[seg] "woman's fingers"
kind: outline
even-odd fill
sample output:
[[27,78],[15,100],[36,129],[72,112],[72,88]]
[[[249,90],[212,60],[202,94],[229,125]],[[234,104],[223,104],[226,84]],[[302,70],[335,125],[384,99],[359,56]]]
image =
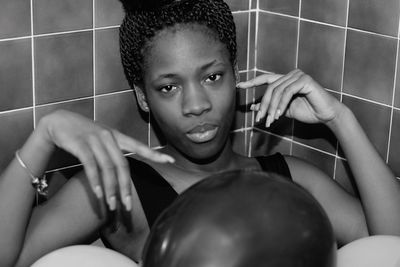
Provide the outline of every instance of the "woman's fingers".
[[77,157],[82,164],[90,185],[94,193],[98,199],[102,199],[104,194],[103,193],[102,184],[99,177],[100,177],[97,162],[93,153],[89,145],[83,143],[76,143],[68,149],[66,148],[70,153]]
[[[173,158],[167,155],[163,154],[151,149],[147,146],[138,141],[115,130],[103,129],[96,134],[89,136],[87,141],[93,154],[92,158],[97,163],[97,167],[100,171],[101,179],[98,183],[102,186],[106,200],[110,210],[115,210],[117,206],[117,201],[119,198],[126,210],[129,211],[132,209],[132,194],[130,169],[128,163],[121,150],[125,150],[139,155],[150,160],[163,163],[174,162]],[[97,185],[96,187],[96,192],[99,190]],[[99,173],[97,171],[97,177],[99,177]]]
[[260,109],[259,110],[256,117],[256,122],[258,122],[267,115],[267,117],[266,124],[268,128],[271,121],[271,113],[267,112],[269,108],[271,99],[274,93],[276,88],[283,84],[288,80],[292,78],[292,77],[296,72],[297,71],[293,71],[285,75],[280,75],[280,78],[276,79],[274,82],[269,85],[261,101]]
[[[267,117],[265,124],[267,128],[284,113],[290,104],[290,102],[294,95],[301,92],[307,79],[304,79],[305,75],[301,70],[295,70],[283,76],[280,75],[274,82],[270,83],[260,103],[251,105],[251,110],[257,111],[256,122],[259,122],[262,118]],[[254,82],[257,78],[250,81],[247,85],[257,83],[267,79],[263,77]]]
[[114,131],[114,136],[117,142],[120,149],[134,153],[135,153],[143,157],[152,161],[163,163],[172,163],[176,160],[170,156],[166,154],[161,153],[148,147],[148,146],[136,140],[117,131]]
[[[273,73],[267,73],[245,82],[238,83],[236,88],[245,89],[266,84],[270,84],[269,85],[260,103],[252,106],[252,109],[257,111],[256,122],[258,122],[267,115],[268,108],[270,104],[270,101],[276,87],[283,83],[293,75],[297,70],[296,70],[286,75],[277,74]],[[270,118],[270,114],[267,118],[267,124],[269,124]]]
[[117,192],[117,184],[116,169],[115,164],[111,158],[105,146],[104,140],[96,135],[93,136],[90,136],[88,141],[98,164],[98,167],[101,173],[102,179],[102,183],[105,194],[106,200],[110,210],[116,210]]
[[112,133],[108,131],[104,133],[102,137],[104,141],[105,146],[112,161],[115,167],[115,171],[117,175],[121,202],[124,204],[126,210],[129,211],[132,209],[131,184],[131,179],[129,165],[126,159],[119,148],[117,143]]
[[267,127],[275,120],[279,119],[279,118],[283,113],[286,108],[286,106],[279,106],[280,102],[281,104],[281,99],[283,95],[287,95],[288,90],[290,89],[292,84],[297,84],[299,79],[300,78],[302,74],[300,71],[296,70],[296,71],[290,73],[285,80],[275,87],[272,94],[270,103],[268,106],[268,111],[269,117],[267,121]]
[[274,82],[283,76],[284,75],[272,73],[268,73],[261,75],[256,77],[256,78],[243,82],[238,83],[236,86],[236,87],[241,89],[245,89],[249,88],[266,84],[269,84]]
[[66,111],[60,111],[48,116],[47,122],[47,131],[48,137],[54,144],[76,156],[82,164],[90,185],[97,198],[104,202],[104,195],[110,210],[115,210],[117,206],[117,201],[121,200],[127,210],[132,208],[131,198],[132,189],[130,169],[121,149],[135,153],[147,159],[160,163],[174,162],[173,158],[169,156],[153,150],[147,146],[115,130],[110,129],[94,122],[84,117],[74,113]]
[[255,111],[257,111],[258,112],[260,108],[261,103],[256,103],[258,104],[253,104],[250,106],[250,110]]
[[291,84],[290,84],[284,92],[280,98],[278,105],[277,110],[282,110],[280,111],[286,110],[290,102],[294,96],[296,94],[304,88],[305,84],[302,82],[295,82]]

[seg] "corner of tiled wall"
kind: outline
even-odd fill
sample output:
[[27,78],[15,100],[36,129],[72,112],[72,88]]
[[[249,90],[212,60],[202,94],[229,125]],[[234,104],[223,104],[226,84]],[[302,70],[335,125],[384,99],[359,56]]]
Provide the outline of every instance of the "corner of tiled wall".
[[[259,0],[257,12],[258,21],[256,33],[257,37],[257,51],[255,69],[258,74],[267,71],[285,73],[295,68],[299,68],[309,74],[332,94],[352,109],[372,142],[380,154],[388,163],[398,177],[400,176],[400,163],[398,155],[400,151],[400,101],[398,67],[400,1],[393,0],[382,2],[378,0],[283,0]],[[318,165],[351,192],[355,191],[346,161],[334,136],[326,127],[319,125],[307,125],[283,119],[268,129],[261,124],[255,124],[251,142],[252,155],[268,154],[277,150],[281,152],[305,158]],[[257,88],[255,92],[256,99],[261,97],[266,88]],[[273,140],[273,145],[267,145],[260,140]]]

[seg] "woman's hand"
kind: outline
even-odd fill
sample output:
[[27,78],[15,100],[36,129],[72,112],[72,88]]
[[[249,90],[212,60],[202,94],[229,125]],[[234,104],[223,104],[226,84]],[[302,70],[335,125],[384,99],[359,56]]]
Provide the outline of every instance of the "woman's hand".
[[104,194],[110,209],[115,211],[118,197],[128,211],[132,208],[131,201],[131,180],[129,166],[121,150],[134,153],[153,161],[163,163],[175,161],[170,156],[163,154],[151,149],[147,146],[119,132],[96,123],[89,119],[74,113],[66,111],[58,111],[43,118],[40,122],[37,130],[42,132],[45,140],[50,144],[60,147],[78,158],[83,165],[86,174],[92,189],[96,196],[102,201]]
[[289,118],[293,118],[306,123],[328,123],[339,116],[343,106],[336,98],[331,95],[309,76],[305,74],[300,70],[295,70],[285,75],[270,73],[264,74],[246,82],[237,83],[237,87],[243,89],[268,84],[268,87],[260,103],[252,105],[251,109],[257,111],[256,122],[267,116],[266,123],[266,127],[269,127],[273,121],[278,119],[282,114]]

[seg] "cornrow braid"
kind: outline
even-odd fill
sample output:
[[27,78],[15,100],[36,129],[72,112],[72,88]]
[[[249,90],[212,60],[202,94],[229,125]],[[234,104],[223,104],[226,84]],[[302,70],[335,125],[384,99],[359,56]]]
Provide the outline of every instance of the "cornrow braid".
[[134,9],[130,8],[125,5],[125,17],[120,27],[120,51],[123,68],[128,81],[131,88],[143,82],[143,71],[144,61],[143,54],[144,50],[160,30],[180,24],[198,24],[206,26],[214,32],[221,42],[225,44],[230,54],[230,60],[233,66],[236,64],[237,43],[236,42],[236,29],[232,14],[228,5],[222,0],[173,0],[173,2],[156,9]]

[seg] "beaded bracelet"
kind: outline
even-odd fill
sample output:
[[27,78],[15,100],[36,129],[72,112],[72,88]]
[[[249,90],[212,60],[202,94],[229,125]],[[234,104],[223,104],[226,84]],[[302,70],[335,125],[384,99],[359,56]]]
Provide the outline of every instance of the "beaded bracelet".
[[33,186],[39,195],[46,196],[47,194],[47,189],[48,185],[46,179],[46,175],[44,174],[43,176],[39,177],[34,176],[22,160],[19,154],[19,150],[18,149],[15,153],[15,156],[20,165],[24,168],[30,177],[32,186]]

